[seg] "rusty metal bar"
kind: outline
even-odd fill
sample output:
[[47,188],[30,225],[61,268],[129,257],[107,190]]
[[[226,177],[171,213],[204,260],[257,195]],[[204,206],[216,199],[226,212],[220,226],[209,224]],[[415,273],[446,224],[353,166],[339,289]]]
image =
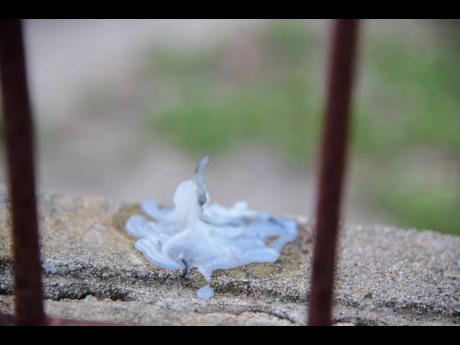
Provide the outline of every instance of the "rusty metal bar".
[[14,269],[15,291],[15,323],[19,325],[38,325],[45,324],[46,318],[43,309],[38,226],[35,187],[33,125],[28,91],[22,25],[20,20],[0,20],[0,69],[6,146],[7,170],[9,182],[9,193],[12,215]]
[[6,146],[7,170],[9,182],[9,196],[12,216],[14,273],[15,287],[15,315],[0,314],[0,325],[36,325],[67,326],[71,325],[82,326],[102,326],[115,325],[104,322],[60,319],[47,317],[43,310],[38,224],[38,217],[36,204],[34,162],[34,152],[33,123],[27,84],[26,65],[23,38],[22,25],[20,20],[0,20],[0,80],[2,92],[4,121]]
[[346,153],[350,111],[350,103],[354,70],[354,65],[358,26],[358,20],[343,19],[334,21],[332,36],[332,45],[330,53],[327,98],[320,153],[319,189],[317,202],[315,236],[309,308],[309,325],[330,325],[332,321],[332,306],[336,250],[338,239],[338,227],[340,216],[340,207],[346,163]]

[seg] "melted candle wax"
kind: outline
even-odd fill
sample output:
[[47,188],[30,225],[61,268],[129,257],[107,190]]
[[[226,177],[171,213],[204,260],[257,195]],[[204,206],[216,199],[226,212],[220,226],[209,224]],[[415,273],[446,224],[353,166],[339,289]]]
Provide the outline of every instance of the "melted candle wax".
[[[144,254],[146,259],[156,266],[164,269],[185,270],[194,266],[204,277],[208,285],[197,290],[197,297],[206,298],[212,297],[214,293],[210,286],[212,272],[217,269],[229,269],[252,263],[276,262],[284,245],[296,238],[297,230],[295,222],[280,218],[274,218],[265,212],[250,210],[245,202],[238,202],[231,208],[226,208],[218,204],[209,204],[209,197],[203,171],[208,161],[207,155],[199,161],[193,179],[182,182],[176,189],[173,200],[174,208],[161,208],[153,201],[147,201],[141,204],[143,212],[156,221],[151,221],[139,215],[132,215],[125,224],[127,233],[138,239],[135,243],[135,248]],[[267,245],[266,240],[273,237],[277,238]]]

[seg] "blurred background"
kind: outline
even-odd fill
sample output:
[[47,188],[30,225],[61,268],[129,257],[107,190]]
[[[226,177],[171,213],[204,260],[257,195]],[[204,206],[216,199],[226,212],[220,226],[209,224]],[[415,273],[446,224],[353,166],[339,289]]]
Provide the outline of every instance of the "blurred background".
[[[101,195],[133,202],[152,199],[169,206],[177,184],[192,176],[197,159],[208,153],[210,161],[206,172],[212,200],[228,206],[239,200],[247,200],[251,208],[269,211],[277,215],[290,214],[313,216],[318,143],[323,112],[329,27],[327,20],[30,20],[25,23],[27,57],[37,133],[40,192],[61,192],[80,195]],[[344,216],[348,222],[364,224],[379,223],[460,234],[460,68],[460,22],[447,20],[367,20],[362,23],[356,86]],[[5,183],[4,169],[0,169],[0,183]]]

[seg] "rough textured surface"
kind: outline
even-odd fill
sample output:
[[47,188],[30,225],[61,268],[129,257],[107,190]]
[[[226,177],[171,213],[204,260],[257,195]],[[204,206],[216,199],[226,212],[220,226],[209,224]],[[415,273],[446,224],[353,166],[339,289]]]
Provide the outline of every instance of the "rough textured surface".
[[[149,264],[133,247],[134,240],[124,233],[123,225],[128,216],[139,211],[138,206],[96,197],[75,197],[63,195],[48,195],[39,197],[43,270],[47,313],[55,317],[107,321],[134,324],[188,324],[192,325],[215,324],[248,325],[301,325],[306,323],[306,305],[310,275],[309,267],[311,256],[311,225],[307,220],[298,218],[299,235],[297,240],[285,247],[279,260],[274,264],[247,265],[240,269],[214,272],[211,286],[216,290],[216,296],[208,301],[195,297],[195,290],[204,284],[201,275],[194,271],[185,279],[180,278],[180,272],[158,269]],[[340,247],[340,258],[338,266],[335,319],[338,324],[390,325],[411,324],[460,324],[460,237],[437,234],[429,231],[399,230],[381,226],[369,227],[343,226]],[[0,193],[0,312],[13,312],[13,296],[10,223],[5,196]]]

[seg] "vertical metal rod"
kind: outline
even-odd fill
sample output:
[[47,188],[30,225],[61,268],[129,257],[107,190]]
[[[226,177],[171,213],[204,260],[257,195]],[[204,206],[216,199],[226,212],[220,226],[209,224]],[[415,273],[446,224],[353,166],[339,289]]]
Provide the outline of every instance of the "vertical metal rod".
[[12,215],[15,292],[15,323],[21,325],[32,325],[45,324],[46,318],[43,310],[39,242],[38,225],[35,186],[33,138],[33,125],[28,92],[22,26],[20,20],[0,20],[0,69],[4,119],[9,186],[9,193]]
[[330,68],[328,78],[326,108],[322,134],[319,179],[319,189],[317,202],[315,236],[309,308],[309,325],[330,325],[332,321],[332,305],[336,250],[338,239],[338,225],[340,217],[340,207],[344,174],[346,166],[346,153],[350,111],[350,103],[353,77],[358,25],[358,20],[347,20],[343,19],[334,21],[329,64]]

